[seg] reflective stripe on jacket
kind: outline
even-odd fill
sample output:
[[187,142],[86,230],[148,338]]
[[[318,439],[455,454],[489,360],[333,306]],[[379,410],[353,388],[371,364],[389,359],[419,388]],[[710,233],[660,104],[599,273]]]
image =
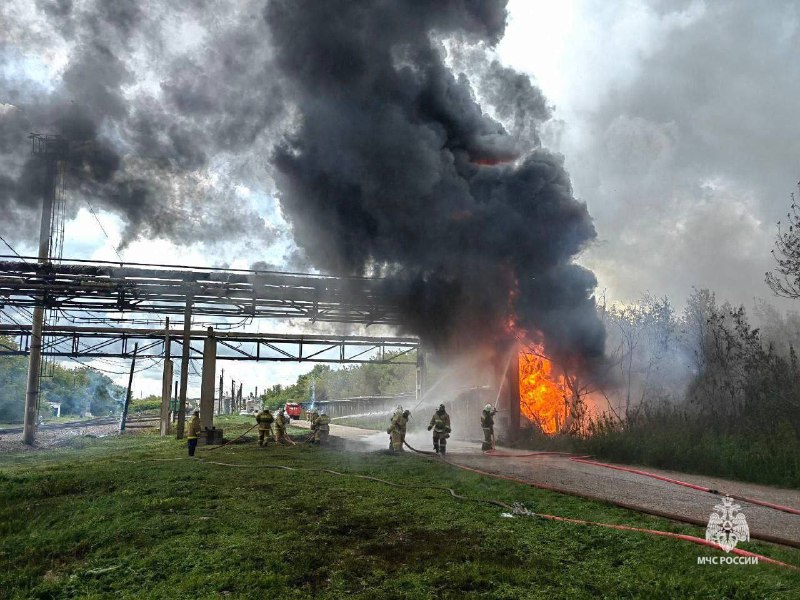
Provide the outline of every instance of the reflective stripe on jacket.
[[437,410],[434,414],[430,422],[430,426],[432,426],[434,431],[438,433],[450,433],[450,419],[449,415],[445,412],[440,414]]
[[272,415],[269,411],[263,411],[257,415],[256,419],[259,426],[259,430],[269,430],[272,423],[273,423],[274,419]]

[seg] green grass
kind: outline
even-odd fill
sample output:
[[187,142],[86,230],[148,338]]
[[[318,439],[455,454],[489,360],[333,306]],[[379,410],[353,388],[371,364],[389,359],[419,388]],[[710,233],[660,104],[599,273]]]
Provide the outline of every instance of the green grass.
[[776,431],[768,433],[735,434],[725,435],[704,429],[701,424],[664,419],[662,423],[650,422],[625,430],[605,429],[577,443],[576,450],[621,463],[647,465],[655,467],[791,488],[800,489],[800,440],[789,426],[778,427]]
[[[467,473],[425,457],[351,453],[309,446],[259,449],[250,432],[247,444],[234,444],[212,452],[197,451],[205,459],[244,466],[235,468],[186,459],[183,443],[148,434],[98,439],[77,438],[70,447],[52,451],[0,454],[0,598],[511,598],[791,598],[800,593],[800,574],[765,565],[697,566],[695,557],[718,552],[676,540],[531,518],[500,518],[501,509],[482,502],[458,500],[439,490],[399,488],[351,477],[267,469],[266,464],[325,469],[378,477],[405,484],[447,486],[472,499],[490,498],[519,503],[543,513],[702,535],[701,529],[604,505]],[[800,551],[751,542],[743,547],[800,566]],[[244,431],[252,421],[244,418],[222,419],[229,438]]]

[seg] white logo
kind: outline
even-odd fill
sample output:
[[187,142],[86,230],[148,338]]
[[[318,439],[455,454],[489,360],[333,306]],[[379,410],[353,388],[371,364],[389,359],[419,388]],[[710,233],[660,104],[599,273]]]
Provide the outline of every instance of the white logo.
[[711,513],[708,523],[705,537],[707,541],[718,544],[727,554],[740,542],[749,541],[750,537],[748,524],[743,513],[738,512],[741,508],[731,497],[725,496],[720,504],[713,506],[718,512]]

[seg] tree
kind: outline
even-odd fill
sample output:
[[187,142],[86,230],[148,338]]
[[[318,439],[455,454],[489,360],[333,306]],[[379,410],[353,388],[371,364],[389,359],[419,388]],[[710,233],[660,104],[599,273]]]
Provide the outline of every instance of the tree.
[[[89,412],[95,415],[104,415],[118,412],[125,388],[115,385],[109,377],[89,367],[81,366],[70,370],[55,363],[48,370],[50,376],[42,377],[40,385],[40,402],[60,402],[62,415],[83,415]],[[19,421],[23,419],[27,379],[27,358],[23,356],[2,356],[0,360],[0,421]],[[0,347],[17,351],[17,345],[8,338],[0,337]]]
[[[773,272],[766,273],[765,278],[768,285],[776,295],[794,299],[800,298],[800,209],[796,202],[795,195],[791,194],[791,208],[787,215],[788,225],[784,226],[779,220],[777,224],[777,232],[775,247],[772,251],[773,256],[777,262],[777,266]],[[800,190],[800,181],[797,186]]]

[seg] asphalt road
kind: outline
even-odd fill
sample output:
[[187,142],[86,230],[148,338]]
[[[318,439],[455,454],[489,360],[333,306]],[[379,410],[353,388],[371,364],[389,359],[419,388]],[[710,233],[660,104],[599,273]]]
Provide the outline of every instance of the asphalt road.
[[[504,457],[483,455],[478,443],[451,440],[448,446],[447,459],[453,463],[478,469],[494,474],[514,477],[528,482],[550,486],[566,493],[591,497],[623,505],[644,512],[673,515],[679,520],[705,525],[716,504],[720,503],[720,496],[640,475],[572,461],[566,456]],[[800,491],[753,484],[644,467],[640,470],[729,493],[800,509]],[[782,539],[800,547],[800,516],[737,500],[750,528],[751,537],[768,540]],[[331,424],[331,435],[344,439],[353,444],[353,450],[376,450],[388,447],[388,437],[385,433]],[[417,449],[431,450],[430,436],[426,433],[409,434],[407,441]],[[499,448],[498,452],[521,454],[525,451]],[[294,424],[308,426],[302,421]]]

